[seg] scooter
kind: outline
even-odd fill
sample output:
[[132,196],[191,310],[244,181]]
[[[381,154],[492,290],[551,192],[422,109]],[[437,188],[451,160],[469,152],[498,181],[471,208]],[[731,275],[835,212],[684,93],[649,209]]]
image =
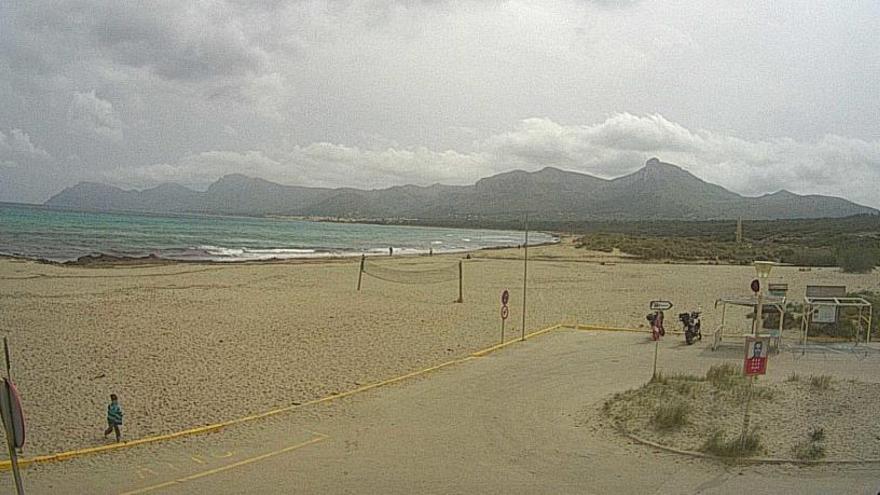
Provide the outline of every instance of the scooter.
[[646,318],[651,325],[651,337],[653,341],[657,341],[660,337],[665,336],[665,330],[663,326],[664,315],[663,312],[658,310],[653,313],[649,313]]
[[683,324],[686,343],[688,345],[692,345],[695,339],[702,340],[701,330],[700,313],[699,311],[694,311],[689,313],[679,313],[679,319]]

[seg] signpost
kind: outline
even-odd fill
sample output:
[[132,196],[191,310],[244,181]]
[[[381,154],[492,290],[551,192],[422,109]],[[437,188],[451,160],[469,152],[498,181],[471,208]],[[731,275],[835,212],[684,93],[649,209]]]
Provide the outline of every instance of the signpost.
[[650,309],[653,311],[665,311],[671,309],[674,305],[669,301],[650,301]]
[[745,339],[745,348],[743,372],[745,376],[749,378],[749,383],[745,407],[743,425],[741,437],[741,448],[744,449],[749,426],[750,414],[750,405],[753,385],[757,376],[766,374],[768,360],[770,339],[766,337],[762,338],[750,336]]
[[0,385],[0,410],[6,435],[7,445],[15,484],[18,495],[23,495],[24,491],[19,469],[16,450],[23,447],[25,440],[25,424],[20,401],[16,390],[11,380],[11,367],[7,340],[4,336],[4,352],[6,360],[7,376]]
[[748,377],[766,374],[767,363],[768,361],[769,338],[762,338],[750,336],[745,339],[744,375]]
[[507,305],[509,298],[509,293],[506,289],[502,292],[501,299],[502,304],[501,309],[501,343],[504,343],[505,323],[509,315],[509,309]]
[[[650,310],[655,311],[655,320],[652,321],[652,335],[656,337],[654,338],[655,344],[655,350],[653,364],[652,380],[656,378],[657,374],[657,363],[659,351],[659,330],[655,330],[655,326],[662,326],[662,312],[671,309],[674,305],[669,301],[657,300],[655,301],[651,301],[649,306]],[[656,321],[657,318],[661,318],[659,322]]]

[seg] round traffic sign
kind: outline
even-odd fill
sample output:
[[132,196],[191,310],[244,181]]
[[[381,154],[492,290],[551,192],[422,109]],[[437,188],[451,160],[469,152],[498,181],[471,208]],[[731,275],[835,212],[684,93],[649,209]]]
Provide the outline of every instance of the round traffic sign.
[[502,293],[501,298],[502,305],[507,305],[507,304],[509,300],[509,294],[508,290],[504,290]]
[[754,279],[751,283],[750,287],[753,292],[758,293],[760,290],[760,283],[758,279]]
[[501,309],[501,317],[504,321],[505,320],[508,318],[509,314],[509,310],[508,306],[504,305]]

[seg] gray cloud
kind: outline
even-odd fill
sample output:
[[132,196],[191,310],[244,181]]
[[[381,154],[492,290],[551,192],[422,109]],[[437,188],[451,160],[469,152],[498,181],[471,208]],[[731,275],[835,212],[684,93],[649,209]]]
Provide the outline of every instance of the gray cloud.
[[68,123],[74,129],[88,134],[92,134],[117,141],[122,140],[123,136],[122,125],[111,103],[97,96],[94,90],[90,92],[81,93],[77,92],[73,94],[72,100],[68,112]]
[[[8,148],[13,129],[22,129],[44,156],[5,152],[0,173],[0,201],[38,201],[79,180],[107,178],[130,187],[170,179],[201,185],[224,173],[241,172],[291,183],[380,186],[391,183],[468,183],[484,175],[516,167],[531,169],[552,165],[611,177],[628,172],[654,154],[743,193],[757,194],[779,188],[837,194],[877,205],[866,184],[877,180],[880,101],[874,82],[880,70],[880,6],[873,0],[814,5],[807,13],[797,1],[720,3],[707,0],[679,3],[596,0],[496,1],[303,0],[299,1],[123,2],[108,0],[36,0],[29,2],[0,2],[0,124]],[[861,181],[854,188],[842,182],[845,176]]]
[[9,167],[17,167],[24,164],[35,161],[41,162],[51,160],[51,156],[48,152],[32,143],[29,135],[19,129],[11,129],[8,135],[0,129],[0,166]]
[[394,147],[370,149],[327,143],[294,146],[286,151],[214,152],[187,156],[172,164],[165,163],[109,173],[106,178],[118,183],[149,185],[170,181],[204,185],[227,173],[246,173],[290,184],[318,186],[343,186],[375,188],[408,183],[427,185],[437,182],[451,184],[469,184],[485,176],[514,168],[533,171],[550,165],[609,178],[632,172],[653,156],[680,165],[698,176],[744,194],[755,195],[785,188],[800,193],[821,193],[848,197],[872,206],[880,206],[874,190],[880,179],[880,141],[866,141],[829,135],[811,143],[786,139],[751,141],[704,130],[690,130],[659,115],[637,116],[625,113],[615,115],[597,124],[565,126],[548,119],[536,118],[524,120],[516,129],[485,138],[473,152],[436,151],[421,147],[408,148]]

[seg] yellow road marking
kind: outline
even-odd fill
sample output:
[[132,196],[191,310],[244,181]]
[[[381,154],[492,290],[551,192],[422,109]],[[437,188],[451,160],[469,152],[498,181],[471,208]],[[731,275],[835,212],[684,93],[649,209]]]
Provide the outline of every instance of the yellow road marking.
[[[183,437],[214,432],[230,426],[253,421],[277,415],[303,407],[320,403],[327,402],[398,382],[456,364],[480,357],[520,341],[516,339],[502,344],[495,345],[483,350],[474,353],[469,356],[449,361],[424,369],[386,380],[364,386],[345,392],[313,400],[239,418],[223,422],[161,435],[59,453],[18,459],[19,465],[23,467],[32,464],[65,460],[90,454],[100,453],[147,444],[171,440]],[[527,334],[525,338],[529,339],[559,328],[564,325],[558,324]],[[12,469],[10,460],[0,461],[0,472]]]
[[149,492],[195,480],[226,471],[235,468],[261,461],[265,459],[308,446],[322,441],[330,437],[319,433],[319,436],[306,441],[277,450],[239,461],[226,465],[197,473],[192,475],[130,491],[121,493],[120,495],[135,495]]

